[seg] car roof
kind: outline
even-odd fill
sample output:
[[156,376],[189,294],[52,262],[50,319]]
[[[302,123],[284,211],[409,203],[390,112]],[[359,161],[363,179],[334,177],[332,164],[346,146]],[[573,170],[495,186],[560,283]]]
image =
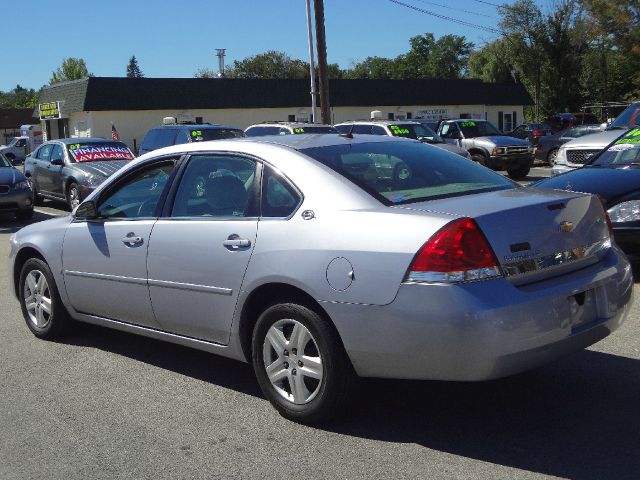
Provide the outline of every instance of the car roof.
[[361,124],[365,125],[369,124],[382,125],[384,126],[402,124],[421,124],[421,122],[412,119],[400,120],[394,120],[384,119],[382,120],[373,119],[369,120],[355,120],[342,122],[334,125],[342,125]]
[[170,124],[168,125],[161,125],[151,128],[154,129],[188,129],[211,130],[226,129],[241,130],[240,128],[228,125],[222,124]]
[[320,123],[298,122],[272,121],[274,122],[264,122],[256,124],[251,125],[246,128],[260,127],[267,126],[265,127],[274,126],[282,126],[296,128],[303,128],[312,126],[313,127],[326,127],[331,128],[331,125],[324,124]]
[[53,139],[44,143],[55,142],[53,141],[63,143],[67,145],[72,144],[92,142],[93,143],[111,143],[116,141],[102,137],[84,137],[80,138],[73,138]]

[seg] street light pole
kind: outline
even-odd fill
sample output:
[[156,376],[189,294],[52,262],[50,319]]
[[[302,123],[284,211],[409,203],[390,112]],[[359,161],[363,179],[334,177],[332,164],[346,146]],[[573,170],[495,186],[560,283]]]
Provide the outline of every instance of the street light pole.
[[316,124],[317,118],[316,112],[317,108],[317,95],[318,93],[316,89],[315,66],[313,47],[313,36],[311,20],[311,15],[310,0],[306,0],[307,25],[308,31],[308,42],[310,65],[311,90],[312,108],[312,122]]
[[321,121],[325,124],[331,124],[328,77],[328,71],[326,49],[326,42],[324,20],[324,7],[323,0],[314,0],[314,8],[316,28],[316,36],[318,59],[319,87],[321,114]]

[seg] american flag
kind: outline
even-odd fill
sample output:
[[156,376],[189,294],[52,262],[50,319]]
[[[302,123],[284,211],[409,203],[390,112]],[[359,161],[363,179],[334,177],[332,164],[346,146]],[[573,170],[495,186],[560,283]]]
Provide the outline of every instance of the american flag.
[[119,141],[120,139],[119,133],[118,132],[116,128],[114,123],[112,121],[111,136],[112,140],[115,141]]

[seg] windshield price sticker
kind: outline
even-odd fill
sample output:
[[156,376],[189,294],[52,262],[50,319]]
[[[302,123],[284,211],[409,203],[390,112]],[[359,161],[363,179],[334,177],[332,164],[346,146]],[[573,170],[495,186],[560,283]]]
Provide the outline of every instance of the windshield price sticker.
[[640,128],[635,128],[627,133],[624,137],[616,141],[616,145],[621,144],[636,144],[640,143]]
[[463,127],[474,127],[476,126],[476,122],[472,121],[463,121],[465,122],[460,122],[460,126]]
[[305,128],[294,128],[293,130],[295,134],[303,134],[305,132],[304,129]]
[[390,125],[389,127],[393,135],[397,136],[404,135],[409,135],[410,133],[409,129],[405,128],[402,128],[397,125]]
[[192,131],[191,132],[191,136],[194,141],[203,141],[204,139],[201,130],[194,130]]
[[107,160],[116,159],[133,160],[134,156],[127,146],[114,146],[108,145],[104,146],[94,145],[86,145],[74,144],[69,147],[70,153],[77,162],[82,162],[98,160]]

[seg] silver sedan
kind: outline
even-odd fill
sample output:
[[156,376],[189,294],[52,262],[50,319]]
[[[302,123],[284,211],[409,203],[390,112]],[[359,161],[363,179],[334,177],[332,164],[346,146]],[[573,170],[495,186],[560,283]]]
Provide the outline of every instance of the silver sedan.
[[[629,310],[633,283],[629,263],[609,236],[608,220],[597,197],[577,193],[520,188],[511,181],[461,157],[417,141],[380,136],[355,138],[330,134],[224,140],[168,147],[138,158],[101,185],[72,215],[25,227],[11,238],[10,279],[30,330],[39,338],[52,339],[72,327],[71,319],[97,324],[197,348],[251,363],[264,393],[282,416],[311,424],[345,411],[359,377],[475,381],[501,377],[529,369],[603,339],[623,322]],[[403,164],[403,176],[390,176],[385,164]]]

